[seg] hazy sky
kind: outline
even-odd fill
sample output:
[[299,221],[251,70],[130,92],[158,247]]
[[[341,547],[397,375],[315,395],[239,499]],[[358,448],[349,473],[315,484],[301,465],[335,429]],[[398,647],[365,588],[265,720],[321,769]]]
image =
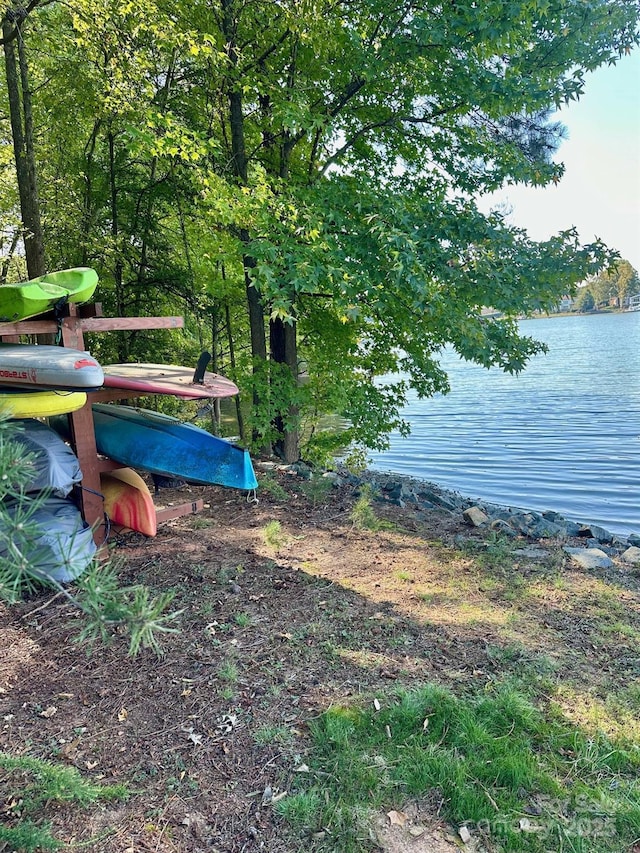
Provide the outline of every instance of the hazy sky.
[[526,228],[532,238],[540,240],[575,225],[583,242],[589,242],[598,236],[609,246],[618,250],[640,273],[640,50],[635,50],[631,55],[623,57],[616,66],[601,68],[587,77],[585,94],[579,101],[563,109],[557,116],[567,127],[568,137],[561,145],[555,159],[566,164],[565,174],[559,185],[538,189],[523,187],[508,188],[490,197],[492,205],[497,200],[508,202],[512,209],[510,220],[514,225]]

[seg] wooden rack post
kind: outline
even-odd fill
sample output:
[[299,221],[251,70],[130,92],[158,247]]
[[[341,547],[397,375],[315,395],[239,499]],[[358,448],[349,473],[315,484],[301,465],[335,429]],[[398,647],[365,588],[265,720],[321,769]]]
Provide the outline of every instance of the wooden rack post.
[[[84,352],[84,333],[122,330],[165,329],[175,329],[184,327],[184,318],[177,316],[158,317],[106,318],[102,316],[100,304],[78,306],[70,303],[66,308],[66,315],[60,320],[50,318],[26,320],[15,323],[0,323],[0,340],[7,342],[18,342],[21,335],[61,334],[61,345]],[[134,392],[123,389],[108,389],[87,393],[87,403],[82,408],[68,415],[71,429],[71,442],[82,469],[81,510],[85,521],[94,528],[94,538],[98,544],[105,540],[103,499],[100,489],[100,472],[124,466],[111,460],[99,458],[96,446],[92,408],[92,402],[141,396],[139,391]],[[157,511],[158,522],[199,511],[203,505],[203,500],[199,500]]]

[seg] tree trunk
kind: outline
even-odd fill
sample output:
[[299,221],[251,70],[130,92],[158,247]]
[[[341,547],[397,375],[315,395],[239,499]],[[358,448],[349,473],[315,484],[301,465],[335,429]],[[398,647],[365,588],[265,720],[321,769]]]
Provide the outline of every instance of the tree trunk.
[[[296,322],[287,323],[279,318],[270,321],[270,340],[271,356],[274,362],[287,365],[291,373],[293,382],[297,383],[298,377]],[[290,406],[287,413],[287,424],[281,414],[275,418],[275,425],[281,437],[276,441],[276,449],[286,463],[293,463],[299,461],[299,439],[298,430],[293,425],[296,421],[298,414],[297,406]]]
[[[115,152],[115,139],[111,129],[108,134],[109,158],[109,177],[111,212],[111,233],[113,240],[113,247],[115,255],[114,276],[117,316],[124,316],[125,311],[123,285],[123,265],[118,246],[119,230],[118,204],[116,175]],[[118,353],[119,361],[124,362],[128,361],[128,340],[124,332],[118,336]]]
[[[33,138],[33,129],[28,71],[22,35],[18,32],[18,38],[14,39],[15,29],[20,27],[18,23],[11,22],[5,17],[2,27],[4,47],[6,76],[15,163],[20,202],[27,271],[29,278],[34,278],[45,274],[44,245],[40,216]],[[16,60],[15,41],[18,45],[19,61],[19,70]]]
[[[214,373],[220,373],[221,367],[219,353],[220,346],[219,341],[219,305],[218,300],[214,300],[211,312],[211,344],[212,361],[211,368]],[[220,399],[215,397],[212,412],[212,424],[215,435],[220,435],[221,419],[221,414]]]
[[[235,382],[237,376],[235,354],[235,346],[233,336],[230,309],[228,299],[225,304],[225,317],[227,334],[229,349],[229,357],[231,369],[231,379]],[[245,436],[244,420],[241,407],[241,403],[238,395],[235,395],[236,414],[240,439],[244,442]]]
[[[267,361],[267,353],[264,310],[258,291],[253,285],[250,272],[256,265],[255,259],[246,253],[243,257],[244,276],[250,326],[251,346],[254,375],[258,370],[258,363]],[[242,92],[232,75],[228,82],[229,119],[231,135],[231,147],[233,170],[235,175],[244,186],[248,183],[248,170],[244,132],[244,121]],[[237,22],[234,17],[232,0],[222,0],[222,27],[226,41],[226,51],[231,66],[234,72],[238,64],[238,50],[236,42],[237,31]],[[239,236],[244,245],[248,245],[251,238],[247,229],[241,227]],[[256,388],[253,397],[254,406],[259,406],[261,402]]]

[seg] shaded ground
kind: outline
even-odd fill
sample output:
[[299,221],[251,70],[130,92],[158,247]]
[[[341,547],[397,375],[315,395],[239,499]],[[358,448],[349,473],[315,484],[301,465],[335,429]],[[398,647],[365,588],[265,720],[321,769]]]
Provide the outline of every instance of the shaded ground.
[[[194,487],[162,494],[163,502],[205,497],[205,512],[164,525],[154,540],[131,534],[116,537],[123,582],[143,582],[156,590],[174,589],[176,607],[183,609],[180,635],[168,637],[164,659],[145,653],[131,663],[123,638],[89,656],[70,640],[80,630],[77,616],[63,599],[44,595],[10,610],[0,608],[0,750],[52,759],[76,766],[88,779],[126,783],[133,794],[127,802],[80,811],[53,811],[54,829],[66,842],[89,842],[89,850],[119,853],[146,851],[268,851],[284,853],[311,849],[311,841],[293,836],[271,808],[270,801],[288,790],[308,747],[307,722],[335,702],[371,701],[401,686],[431,680],[465,690],[516,674],[547,678],[549,697],[578,723],[611,731],[638,726],[633,702],[640,704],[640,579],[629,566],[590,572],[569,566],[557,543],[521,555],[512,551],[531,543],[484,542],[479,534],[445,513],[420,513],[376,503],[375,514],[388,523],[381,531],[355,529],[350,514],[357,496],[348,484],[314,497],[305,482],[280,471],[262,487],[258,505],[225,490]],[[456,831],[440,822],[437,800],[407,806],[407,826],[398,828],[384,815],[380,816],[380,842],[386,850],[446,851]],[[0,776],[0,810],[10,813],[3,782]]]

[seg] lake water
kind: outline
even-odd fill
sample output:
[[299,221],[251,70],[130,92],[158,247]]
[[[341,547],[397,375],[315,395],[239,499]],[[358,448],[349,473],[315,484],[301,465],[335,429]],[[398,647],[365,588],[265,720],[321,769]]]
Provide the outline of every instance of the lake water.
[[474,498],[525,509],[554,510],[577,522],[593,522],[619,533],[640,533],[640,312],[577,316],[521,321],[521,332],[546,343],[550,352],[535,357],[519,377],[465,363],[452,352],[444,352],[441,363],[450,375],[451,393],[422,401],[413,396],[402,414],[413,430],[407,439],[393,434],[389,451],[372,454],[372,468],[422,478]]

